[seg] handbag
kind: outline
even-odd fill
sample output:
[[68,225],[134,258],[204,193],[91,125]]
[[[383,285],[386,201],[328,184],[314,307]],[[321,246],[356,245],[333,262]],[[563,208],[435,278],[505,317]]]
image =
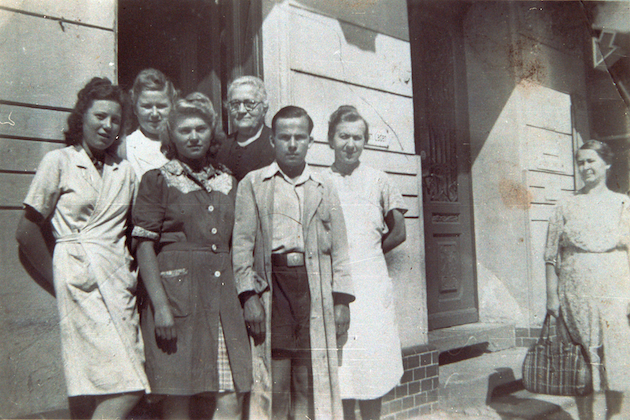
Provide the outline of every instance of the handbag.
[[582,396],[590,394],[593,390],[591,366],[588,362],[581,345],[574,343],[571,339],[562,315],[558,316],[556,320],[556,336],[550,336],[551,314],[546,314],[540,338],[537,343],[531,346],[527,352],[522,369],[522,381],[525,389],[533,393],[568,396]]

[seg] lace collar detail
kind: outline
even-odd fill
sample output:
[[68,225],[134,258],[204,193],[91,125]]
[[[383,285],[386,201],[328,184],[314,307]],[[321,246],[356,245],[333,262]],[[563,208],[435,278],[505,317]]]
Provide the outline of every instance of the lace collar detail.
[[229,171],[224,171],[221,164],[214,166],[208,162],[201,171],[195,172],[186,164],[176,159],[172,159],[160,169],[167,182],[167,186],[176,188],[183,193],[187,193],[198,190],[203,189],[209,193],[217,191],[227,195],[232,190],[232,177]]

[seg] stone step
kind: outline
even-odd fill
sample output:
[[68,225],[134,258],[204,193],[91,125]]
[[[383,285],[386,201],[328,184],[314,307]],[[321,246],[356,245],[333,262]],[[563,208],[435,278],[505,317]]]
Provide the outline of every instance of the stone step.
[[435,347],[441,352],[462,348],[475,345],[486,344],[487,351],[497,351],[515,347],[515,329],[514,325],[508,324],[482,323],[473,323],[435,330],[428,332],[428,338],[429,344]]
[[[439,404],[442,409],[449,410],[458,408],[481,407],[490,404],[493,391],[498,387],[506,387],[522,379],[522,364],[527,348],[513,348],[490,353],[483,353],[476,357],[472,357],[452,363],[440,365],[439,370]],[[456,352],[449,352],[448,356],[457,357]]]
[[[461,418],[497,420],[501,419],[520,420],[544,419],[549,420],[565,420],[578,419],[574,398],[534,394],[522,389],[522,364],[528,348],[519,347],[490,353],[487,352],[452,363],[439,365],[439,411],[432,416],[425,417],[429,420],[447,418],[457,419]],[[449,356],[456,359],[456,352],[448,352]]]

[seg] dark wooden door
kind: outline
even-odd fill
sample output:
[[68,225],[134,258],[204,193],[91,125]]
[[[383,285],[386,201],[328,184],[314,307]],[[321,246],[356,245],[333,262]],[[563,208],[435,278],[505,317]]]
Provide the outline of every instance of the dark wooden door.
[[461,18],[465,12],[464,8],[452,2],[415,2],[410,5],[410,29],[413,66],[414,102],[416,129],[416,145],[422,158],[423,194],[428,310],[429,330],[479,321],[478,314],[473,227],[473,216],[466,74]]
[[222,1],[190,0],[165,1],[147,0],[118,0],[118,37],[117,41],[118,61],[118,79],[121,86],[130,89],[138,72],[150,66],[164,72],[184,96],[194,90],[204,93],[211,99],[216,110],[222,114],[223,125],[227,131],[227,113],[221,102],[226,98],[228,82],[239,76],[250,75],[262,76],[262,61],[260,32],[262,23],[262,6],[260,0],[238,0]]

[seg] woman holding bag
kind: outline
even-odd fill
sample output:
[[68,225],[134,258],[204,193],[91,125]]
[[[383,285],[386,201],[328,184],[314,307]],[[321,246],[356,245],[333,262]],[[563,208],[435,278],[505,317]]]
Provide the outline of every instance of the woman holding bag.
[[[582,345],[592,366],[593,386],[595,391],[604,391],[606,398],[606,419],[627,419],[630,414],[630,402],[624,397],[630,389],[630,326],[628,315],[630,300],[630,269],[628,257],[630,238],[630,200],[628,196],[612,192],[606,185],[607,175],[612,163],[613,153],[607,144],[594,140],[589,140],[575,153],[578,171],[584,183],[584,187],[568,198],[558,203],[550,220],[545,253],[547,288],[547,311],[555,317],[562,316],[573,341]],[[580,419],[593,419],[594,395],[576,398]]]

